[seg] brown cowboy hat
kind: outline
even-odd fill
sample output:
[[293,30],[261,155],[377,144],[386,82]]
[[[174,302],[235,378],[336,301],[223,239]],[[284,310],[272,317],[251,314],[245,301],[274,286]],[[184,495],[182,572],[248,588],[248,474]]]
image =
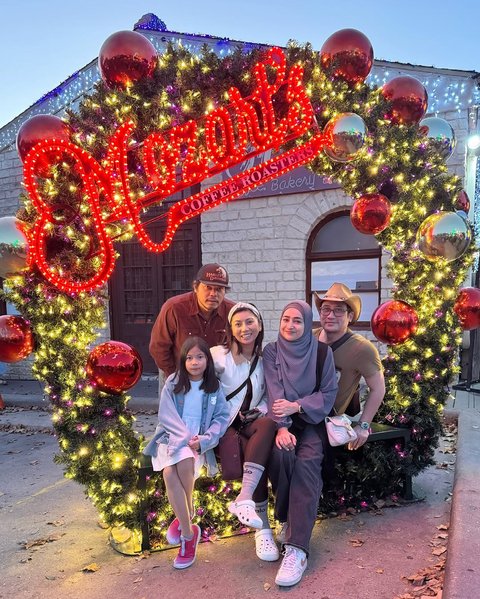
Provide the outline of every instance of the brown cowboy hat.
[[352,324],[356,322],[360,315],[362,305],[360,296],[353,294],[351,290],[345,285],[341,283],[335,282],[327,291],[324,295],[320,295],[316,292],[314,292],[315,298],[315,303],[319,312],[323,301],[344,302],[350,308],[353,313],[353,318],[351,322]]

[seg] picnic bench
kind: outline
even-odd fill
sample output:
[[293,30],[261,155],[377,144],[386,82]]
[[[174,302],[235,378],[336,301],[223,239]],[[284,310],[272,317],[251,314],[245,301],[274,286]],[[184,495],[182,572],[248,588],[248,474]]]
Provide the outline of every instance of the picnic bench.
[[[366,443],[373,443],[378,441],[397,440],[401,443],[402,450],[408,450],[408,446],[410,441],[410,430],[407,428],[400,428],[384,424],[376,423],[371,423],[371,432]],[[142,454],[140,458],[140,465],[138,471],[138,480],[137,487],[139,491],[143,492],[147,487],[148,478],[154,475],[150,456],[146,456]],[[141,551],[150,550],[149,527],[149,523],[146,516],[148,506],[145,506],[141,529],[142,538]],[[402,497],[405,501],[413,499],[412,484],[412,475],[407,471],[405,471],[403,480]]]

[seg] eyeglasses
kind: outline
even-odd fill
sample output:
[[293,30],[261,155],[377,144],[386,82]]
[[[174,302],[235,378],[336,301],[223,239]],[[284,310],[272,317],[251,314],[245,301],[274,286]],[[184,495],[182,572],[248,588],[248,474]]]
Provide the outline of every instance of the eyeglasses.
[[322,306],[320,309],[320,314],[326,316],[330,314],[332,311],[335,316],[340,317],[344,315],[348,310],[344,308],[340,307],[331,308],[327,306]]

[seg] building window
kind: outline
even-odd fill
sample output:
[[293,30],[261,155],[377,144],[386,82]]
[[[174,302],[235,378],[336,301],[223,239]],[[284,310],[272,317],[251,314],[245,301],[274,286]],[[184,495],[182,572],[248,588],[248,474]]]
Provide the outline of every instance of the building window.
[[362,329],[369,328],[370,317],[380,301],[380,290],[381,248],[375,237],[358,232],[351,223],[349,212],[342,212],[331,215],[319,223],[312,233],[308,242],[306,262],[307,268],[307,295],[314,311],[314,321],[318,324],[319,316],[315,306],[313,295],[315,291],[322,294],[335,282],[343,282],[362,298],[362,311],[356,327]]

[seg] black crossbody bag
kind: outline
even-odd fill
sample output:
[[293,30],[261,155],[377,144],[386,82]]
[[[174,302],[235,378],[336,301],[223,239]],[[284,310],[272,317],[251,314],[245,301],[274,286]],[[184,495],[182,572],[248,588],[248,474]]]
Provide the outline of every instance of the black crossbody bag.
[[236,395],[244,388],[251,376],[255,369],[259,359],[258,355],[256,355],[250,367],[249,373],[247,378],[233,391],[227,395],[225,399],[228,401],[234,397]]

